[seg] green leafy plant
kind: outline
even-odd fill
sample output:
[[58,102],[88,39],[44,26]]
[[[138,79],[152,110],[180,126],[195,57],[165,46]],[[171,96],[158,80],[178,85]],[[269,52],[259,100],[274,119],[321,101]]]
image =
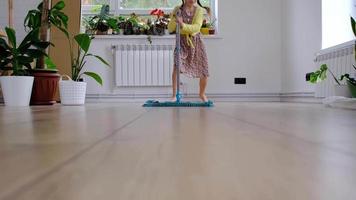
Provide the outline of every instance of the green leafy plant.
[[[346,80],[351,84],[355,86],[356,86],[356,79],[351,77],[350,74],[346,74],[342,75],[340,80],[344,80],[345,79]],[[353,64],[353,67],[356,71],[356,68]]]
[[[98,83],[101,85],[103,84],[102,78],[97,73],[93,72],[84,71],[84,67],[86,63],[85,59],[88,57],[93,57],[97,59],[107,66],[110,66],[104,59],[97,55],[92,54],[88,52],[92,41],[93,37],[85,33],[81,34],[79,34],[75,36],[74,36],[73,40],[69,40],[69,42],[71,50],[70,54],[71,58],[72,76],[73,81],[80,81],[83,75],[86,75],[92,78]],[[73,48],[73,44],[74,40],[78,45],[76,50],[78,55],[74,56]]]
[[[347,73],[342,75],[341,76],[340,80],[346,80],[346,82],[349,88],[351,94],[353,98],[356,98],[356,82],[355,78],[351,77],[351,75]],[[355,37],[356,37],[356,24],[355,20],[351,15],[351,27]],[[356,62],[356,41],[354,44],[354,59]],[[356,68],[354,64],[353,67],[355,70],[356,72]]]
[[94,24],[94,29],[99,31],[104,32],[108,31],[109,28],[113,29],[114,31],[118,31],[118,21],[116,18],[112,17],[111,17],[109,13],[110,9],[109,5],[102,5],[100,13],[91,18],[89,23]]
[[[64,9],[65,5],[64,1],[60,1],[51,8],[49,8],[49,0],[43,0],[37,7],[37,9],[30,10],[26,16],[24,22],[24,26],[26,31],[31,31],[36,29],[40,29],[38,37],[41,41],[48,41],[48,29],[50,29],[52,25],[58,29],[65,34],[68,39],[69,35],[67,30],[68,24],[68,17],[62,10]],[[44,69],[49,59],[42,56],[37,59],[36,68],[39,69]],[[55,70],[53,66],[49,67],[47,65],[47,69]],[[41,49],[45,53],[47,48]],[[44,19],[48,19],[46,20],[43,22]]]
[[25,37],[21,43],[17,47],[16,38],[16,33],[14,29],[6,27],[5,29],[7,37],[9,42],[8,42],[3,38],[0,37],[0,70],[13,70],[12,76],[22,76],[29,75],[29,71],[31,68],[31,63],[33,63],[35,59],[37,59],[42,56],[46,56],[42,49],[46,48],[51,44],[48,42],[43,42],[38,39],[39,29],[35,29],[29,32]]
[[[62,10],[64,9],[65,5],[64,1],[59,1],[59,2],[55,4],[52,8],[48,10],[48,16],[49,28],[50,28],[52,24],[54,26],[60,30],[68,37],[69,37],[69,35],[67,31],[68,23],[68,17]],[[38,5],[37,9],[31,10],[28,13],[25,18],[24,22],[25,30],[31,31],[32,30],[37,29],[41,27],[41,21],[43,6],[43,2],[42,2]]]
[[96,26],[96,25],[94,21],[93,22],[92,17],[84,17],[82,18],[83,20],[83,24],[85,28],[86,33],[88,33],[88,34],[93,32],[94,30],[95,32]]
[[[356,37],[356,23],[354,18],[352,16],[351,19],[351,27],[355,37]],[[356,52],[356,43],[355,41],[354,52]],[[356,62],[356,53],[354,54],[355,58],[354,56]]]
[[[345,74],[341,76],[341,80],[347,80],[348,83],[356,87],[356,80],[353,78],[352,78],[350,74]],[[351,27],[355,37],[356,37],[356,23],[354,18],[352,16],[351,19]],[[356,62],[356,43],[355,41],[354,50],[355,60]],[[353,64],[353,68],[356,70],[355,64],[354,66]]]
[[327,77],[327,72],[329,72],[332,76],[337,84],[340,85],[341,85],[339,81],[333,73],[327,66],[328,65],[324,64],[322,65],[321,65],[320,69],[319,69],[314,72],[309,73],[307,74],[307,78],[308,82],[313,83],[318,83],[326,79]]

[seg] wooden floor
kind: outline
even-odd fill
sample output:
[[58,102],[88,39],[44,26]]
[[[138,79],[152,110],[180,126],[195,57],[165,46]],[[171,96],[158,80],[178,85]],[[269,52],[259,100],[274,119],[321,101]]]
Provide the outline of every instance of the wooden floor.
[[84,107],[51,107],[7,108],[0,105],[0,200],[190,200],[356,200],[356,111],[351,111],[326,108],[316,104],[272,103],[219,103],[213,108],[172,108],[146,109],[137,104],[88,104]]

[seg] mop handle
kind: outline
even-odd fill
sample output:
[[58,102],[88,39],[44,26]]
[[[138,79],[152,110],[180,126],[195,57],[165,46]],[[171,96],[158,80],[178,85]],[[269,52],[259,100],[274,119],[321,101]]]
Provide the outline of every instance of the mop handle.
[[[177,102],[180,102],[181,97],[180,90],[180,53],[181,49],[180,42],[180,25],[177,20],[176,25],[176,60],[176,64],[177,80],[177,94],[176,96]],[[177,13],[176,14],[177,17],[181,17],[181,9],[178,9]]]

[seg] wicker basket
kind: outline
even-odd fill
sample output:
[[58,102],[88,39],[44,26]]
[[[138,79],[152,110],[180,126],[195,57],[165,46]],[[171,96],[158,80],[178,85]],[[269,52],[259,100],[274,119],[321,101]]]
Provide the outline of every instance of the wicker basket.
[[[86,93],[86,89],[87,83],[83,82],[77,82],[72,80],[69,76],[65,75],[63,75],[60,80],[59,83],[60,94],[61,104],[66,105],[83,105],[85,102]],[[63,78],[67,78],[69,80],[63,80]]]

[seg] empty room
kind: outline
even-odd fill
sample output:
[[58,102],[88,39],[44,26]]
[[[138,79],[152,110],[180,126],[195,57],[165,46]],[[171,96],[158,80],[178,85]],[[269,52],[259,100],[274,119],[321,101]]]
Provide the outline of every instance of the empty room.
[[356,200],[356,0],[0,0],[0,200],[256,200]]

